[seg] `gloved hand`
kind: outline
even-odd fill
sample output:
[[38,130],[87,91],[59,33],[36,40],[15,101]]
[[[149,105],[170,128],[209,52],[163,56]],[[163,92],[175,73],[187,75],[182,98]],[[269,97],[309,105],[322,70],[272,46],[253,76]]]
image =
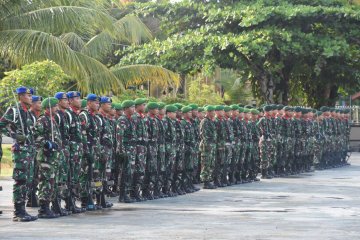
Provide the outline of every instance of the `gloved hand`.
[[21,144],[25,142],[27,138],[26,137],[26,136],[21,134],[17,134],[15,137],[16,142]]

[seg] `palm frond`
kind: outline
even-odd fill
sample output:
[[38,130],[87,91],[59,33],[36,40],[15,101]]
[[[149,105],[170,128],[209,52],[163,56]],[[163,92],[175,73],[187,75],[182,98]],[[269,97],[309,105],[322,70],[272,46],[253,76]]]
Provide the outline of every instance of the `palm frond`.
[[72,50],[79,51],[84,47],[85,43],[81,37],[75,33],[74,32],[70,32],[68,33],[62,34],[59,38],[69,46]]
[[180,79],[179,75],[175,73],[160,66],[142,64],[140,65],[118,66],[111,68],[112,73],[126,86],[133,85],[140,85],[145,83],[150,82],[160,86],[171,86],[178,87],[180,83]]
[[55,34],[53,35],[58,35],[69,32],[75,32],[85,34],[95,34],[100,30],[108,29],[112,28],[113,20],[109,15],[104,12],[94,9],[75,6],[56,6],[58,7],[53,7],[38,9],[2,19],[0,26],[0,30],[23,29],[30,29]]
[[101,61],[104,57],[111,53],[114,48],[114,44],[124,43],[137,44],[141,43],[143,40],[152,38],[151,32],[147,27],[137,16],[128,15],[117,21],[113,25],[113,32],[103,31],[89,40],[82,49],[82,53],[97,59]]
[[31,30],[8,30],[6,31],[0,31],[0,56],[11,59],[10,60],[15,64],[19,66],[36,61],[46,60],[47,59],[52,60],[61,66],[66,73],[77,79],[80,88],[84,91],[90,91],[101,92],[113,88],[117,90],[122,88],[121,83],[113,73],[102,64],[96,60],[82,54],[74,51],[58,38],[47,33]]

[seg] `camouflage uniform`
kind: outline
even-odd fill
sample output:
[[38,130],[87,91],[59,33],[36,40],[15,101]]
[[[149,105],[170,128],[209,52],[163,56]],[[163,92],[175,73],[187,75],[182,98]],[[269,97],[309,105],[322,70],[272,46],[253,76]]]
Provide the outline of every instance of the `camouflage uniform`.
[[230,168],[232,161],[233,157],[233,153],[235,145],[234,133],[232,119],[230,118],[225,117],[224,119],[225,123],[225,134],[226,132],[225,141],[226,139],[225,146],[225,156],[222,177],[222,182],[226,184],[227,185],[231,184],[230,183],[227,178],[229,176],[230,172]]
[[213,171],[215,166],[216,156],[216,152],[217,134],[215,122],[206,116],[200,123],[200,142],[201,164],[202,168],[201,173],[201,180],[206,183],[207,182],[211,182],[213,179]]
[[165,130],[163,122],[159,117],[156,117],[156,121],[158,126],[159,133],[158,134],[158,143],[157,164],[157,168],[158,178],[156,181],[159,185],[158,187],[160,196],[165,196],[162,194],[166,192],[165,187],[166,181],[166,177],[165,172],[166,174],[165,161],[166,156],[165,135]]
[[[57,124],[55,120],[50,118],[50,114],[46,113],[44,115],[40,116],[36,123],[34,130],[34,134],[37,153],[37,160],[39,164],[39,189],[38,193],[40,204],[45,203],[49,203],[54,200],[55,196],[56,180],[58,177],[58,170],[60,162],[59,159],[59,152],[61,151],[60,147],[62,146],[61,135]],[[45,147],[49,141],[56,143],[58,147],[57,149],[49,150]]]
[[226,134],[226,124],[225,120],[221,117],[216,117],[215,123],[216,129],[217,138],[216,145],[216,158],[214,171],[213,175],[214,179],[214,184],[221,187],[225,186],[225,183],[222,183],[222,178],[224,173],[223,171],[225,160],[225,154]]
[[165,180],[167,184],[166,187],[167,193],[170,193],[170,191],[175,192],[176,187],[174,184],[175,163],[176,159],[177,145],[176,146],[177,140],[176,136],[177,137],[176,133],[175,122],[177,120],[173,120],[168,117],[164,117],[162,120],[164,128],[165,138],[165,151],[166,149],[165,158],[165,167],[166,175]]
[[180,194],[184,194],[184,192],[181,186],[182,182],[182,176],[181,174],[184,170],[184,150],[185,146],[184,139],[184,130],[180,119],[176,119],[178,120],[175,120],[176,138],[177,142],[176,143],[177,148],[176,151],[176,159],[174,168],[175,170],[174,174],[174,178],[173,180],[176,187],[176,191]]
[[240,155],[241,147],[241,130],[242,124],[241,126],[240,119],[238,118],[232,117],[231,121],[230,122],[232,125],[232,127],[234,135],[234,139],[233,152],[231,161],[230,166],[229,180],[231,184],[241,183],[241,178],[240,174],[241,168],[239,168]]
[[271,127],[271,119],[265,116],[261,118],[257,124],[260,130],[261,134],[260,141],[259,141],[261,165],[262,175],[264,177],[268,177],[268,170],[271,164],[272,159],[271,158],[274,154],[273,155],[274,147],[274,141],[272,140]]
[[197,150],[195,149],[197,145],[196,142],[196,137],[195,133],[194,128],[190,119],[182,119],[181,122],[182,127],[184,130],[184,168],[182,174],[182,182],[183,182],[185,186],[184,187],[187,192],[193,192],[191,191],[192,185],[192,178],[197,159]]

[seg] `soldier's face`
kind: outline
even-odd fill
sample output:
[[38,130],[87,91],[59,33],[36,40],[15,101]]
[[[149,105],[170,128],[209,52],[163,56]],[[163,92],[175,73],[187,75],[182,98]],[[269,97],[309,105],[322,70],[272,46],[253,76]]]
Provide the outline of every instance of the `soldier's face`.
[[224,116],[224,111],[220,110],[218,111],[216,111],[216,115],[222,117]]
[[192,112],[190,111],[191,112],[183,113],[184,118],[189,119],[192,117]]
[[210,118],[214,118],[215,116],[215,111],[208,111],[208,113],[207,113]]
[[176,113],[174,112],[167,112],[167,116],[171,119],[174,120],[176,117]]
[[20,102],[21,102],[29,106],[31,106],[32,100],[32,94],[28,93],[23,93],[25,94],[20,94],[19,97]]
[[239,116],[239,112],[237,111],[232,111],[232,116],[234,117],[238,117]]
[[101,104],[101,109],[106,113],[110,113],[112,109],[111,108],[112,104],[111,106],[111,103],[105,103]]
[[198,112],[198,117],[201,121],[204,117],[204,113],[202,112]]
[[81,101],[80,97],[75,97],[70,99],[69,100],[69,104],[74,107],[78,109],[82,108],[81,107]]
[[227,111],[229,112],[225,112],[225,114],[227,117],[231,117],[231,111]]
[[52,115],[56,114],[59,109],[59,108],[57,103],[54,107],[50,108],[50,110],[52,114]]
[[159,110],[159,115],[165,115],[165,111],[166,111],[164,108]]
[[69,106],[69,102],[67,98],[65,99],[60,99],[59,102],[59,106],[64,109],[67,109]]
[[33,111],[35,111],[40,112],[41,110],[41,101],[35,101],[37,102],[32,102],[31,107]]
[[99,101],[88,101],[87,104],[88,108],[93,111],[97,111],[99,108]]
[[139,104],[136,108],[136,111],[142,113],[145,111],[146,104],[145,103],[140,105]]
[[192,117],[195,118],[197,117],[198,113],[198,111],[196,110],[192,110]]

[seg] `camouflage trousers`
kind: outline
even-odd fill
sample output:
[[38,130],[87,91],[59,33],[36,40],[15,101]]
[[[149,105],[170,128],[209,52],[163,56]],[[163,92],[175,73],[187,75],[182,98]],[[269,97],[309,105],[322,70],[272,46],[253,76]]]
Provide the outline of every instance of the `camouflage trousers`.
[[58,152],[49,152],[41,150],[38,153],[37,158],[39,165],[39,188],[38,193],[39,201],[48,203],[52,201],[54,198],[55,194],[55,182],[58,176],[56,171],[58,170],[59,164],[58,160],[59,154]]
[[21,203],[25,202],[27,193],[27,189],[29,184],[29,173],[31,164],[33,160],[31,152],[33,147],[26,145],[14,144],[12,147],[12,153],[13,167],[14,165],[12,178],[14,179],[13,192],[13,199],[14,203]]
[[173,179],[175,171],[176,153],[176,144],[168,143],[166,143],[165,148],[166,152],[165,153],[165,164],[166,178],[167,184],[171,184],[171,182],[175,179]]
[[215,166],[216,152],[216,144],[211,143],[209,144],[205,144],[201,142],[199,148],[200,146],[201,162],[201,180],[205,182],[209,182],[212,181],[213,177],[213,171]]
[[268,169],[271,165],[272,161],[272,157],[274,156],[274,148],[273,141],[270,139],[266,139],[262,136],[260,139],[259,143],[260,153],[260,160],[261,158],[260,165],[261,169],[265,169],[264,170]]
[[74,141],[70,141],[69,144],[69,156],[68,175],[68,179],[67,179],[69,190],[76,192],[80,192],[79,185],[80,170],[83,163],[83,144]]
[[220,181],[221,179],[222,174],[223,176],[223,171],[225,159],[225,143],[223,144],[217,144],[216,149],[216,157],[214,170],[213,175],[214,180],[216,181],[216,180]]
[[[136,155],[137,151],[136,150],[137,148],[135,144],[124,144],[124,155],[122,167],[122,175],[121,179],[122,183],[119,185],[124,186],[125,186],[125,191],[129,191],[134,188],[135,188],[138,183],[139,179],[137,179],[135,174],[136,165]],[[137,168],[137,173],[141,172]]]
[[222,176],[225,180],[228,175],[230,171],[230,168],[233,157],[233,148],[234,148],[233,144],[229,142],[225,144],[225,157],[222,172]]
[[144,188],[145,188],[149,187],[150,183],[158,184],[156,183],[158,174],[157,169],[157,168],[158,148],[157,143],[149,143],[148,148],[148,152],[146,160],[146,166],[144,180]]
[[234,172],[239,172],[239,167],[238,169],[240,159],[241,143],[240,144],[239,140],[236,140],[234,145],[233,146],[232,156],[229,168],[230,172],[236,173]]
[[158,177],[159,179],[157,180],[163,184],[165,184],[165,180],[166,166],[165,167],[166,150],[165,143],[161,143],[159,144],[158,145],[157,162],[157,166]]
[[95,154],[95,148],[93,147],[89,147],[87,152],[84,155],[81,162],[80,171],[79,181],[80,189],[80,197],[85,198],[89,196],[92,191],[91,187],[91,183],[93,180],[93,171],[95,163],[97,160],[97,154]]

